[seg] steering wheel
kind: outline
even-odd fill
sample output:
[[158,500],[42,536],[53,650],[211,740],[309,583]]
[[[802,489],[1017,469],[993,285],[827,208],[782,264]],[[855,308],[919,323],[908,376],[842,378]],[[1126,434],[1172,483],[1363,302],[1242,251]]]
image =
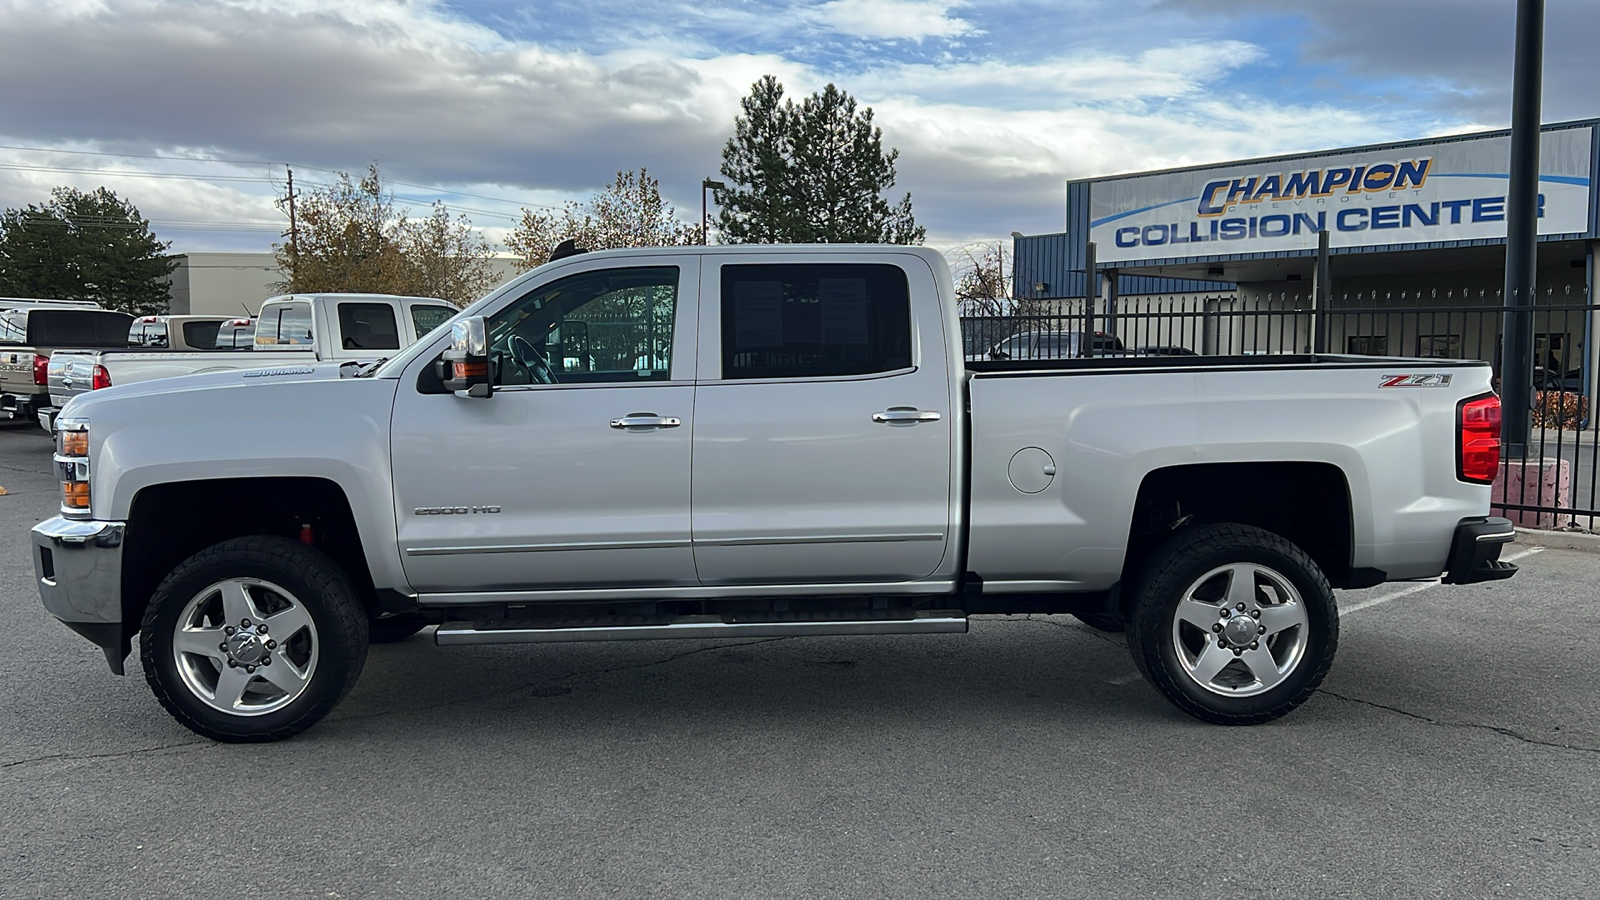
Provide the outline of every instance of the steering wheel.
[[508,342],[508,348],[517,363],[527,369],[536,383],[549,384],[557,383],[556,375],[545,354],[529,341],[520,335],[512,334]]

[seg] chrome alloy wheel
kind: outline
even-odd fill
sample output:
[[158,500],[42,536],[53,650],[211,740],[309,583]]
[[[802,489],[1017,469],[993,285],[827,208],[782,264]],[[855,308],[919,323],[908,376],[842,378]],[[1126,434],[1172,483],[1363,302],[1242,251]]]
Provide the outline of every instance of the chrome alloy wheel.
[[1205,690],[1224,696],[1249,697],[1271,690],[1289,676],[1303,660],[1309,636],[1309,620],[1303,599],[1288,579],[1272,569],[1255,563],[1234,563],[1206,572],[1187,587],[1173,615],[1171,637],[1179,664],[1187,676]]
[[268,714],[289,705],[306,690],[316,669],[319,645],[316,626],[304,605],[294,595],[278,585],[256,578],[230,578],[210,585],[192,597],[178,617],[173,634],[173,658],[182,681],[195,697],[214,709],[230,715],[249,716]]

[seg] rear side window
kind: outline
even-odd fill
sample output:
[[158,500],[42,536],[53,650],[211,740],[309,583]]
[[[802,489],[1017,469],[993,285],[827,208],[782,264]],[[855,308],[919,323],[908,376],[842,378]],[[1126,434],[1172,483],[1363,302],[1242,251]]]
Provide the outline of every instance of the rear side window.
[[15,313],[0,314],[0,343],[24,343],[26,339],[26,313],[19,312]]
[[130,347],[145,348],[168,348],[168,326],[164,323],[136,323],[130,331],[128,343]]
[[255,330],[255,342],[256,346],[303,348],[309,347],[312,343],[312,313],[308,303],[287,303],[265,310]]
[[911,366],[911,334],[908,281],[900,267],[884,264],[761,264],[724,266],[721,271],[722,349],[722,378],[729,379],[817,377],[859,375],[903,369]]
[[341,302],[337,306],[343,350],[376,350],[397,349],[401,346],[394,307],[385,303]]
[[410,312],[415,328],[415,332],[419,338],[435,329],[454,316],[458,310],[435,306],[415,305],[410,307]]
[[134,319],[130,315],[105,311],[61,310],[32,310],[28,318],[28,342],[34,345],[73,348],[122,348],[127,346],[129,333]]
[[217,345],[217,338],[222,322],[218,321],[196,321],[183,323],[181,327],[185,344],[191,348],[198,349],[215,349]]

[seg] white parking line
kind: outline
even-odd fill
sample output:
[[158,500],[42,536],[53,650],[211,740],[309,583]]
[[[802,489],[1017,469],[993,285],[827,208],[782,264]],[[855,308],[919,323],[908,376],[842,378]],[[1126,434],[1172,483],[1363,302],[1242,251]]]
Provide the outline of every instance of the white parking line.
[[[1443,582],[1434,580],[1377,597],[1368,599],[1348,606],[1340,606],[1339,613],[1343,615],[1381,604],[1439,586]],[[1508,563],[1543,551],[1545,547],[1533,547],[1501,558]]]

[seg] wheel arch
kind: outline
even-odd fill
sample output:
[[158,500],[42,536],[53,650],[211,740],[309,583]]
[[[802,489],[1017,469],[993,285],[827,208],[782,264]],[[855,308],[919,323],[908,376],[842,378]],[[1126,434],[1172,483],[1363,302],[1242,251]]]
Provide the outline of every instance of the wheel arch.
[[272,535],[305,540],[328,557],[348,576],[369,616],[382,607],[348,496],[336,482],[315,476],[211,479],[155,484],[142,487],[133,498],[127,522],[121,581],[122,626],[125,641],[136,633],[152,594],[166,574],[194,554],[228,539],[253,535]]
[[1320,568],[1334,587],[1366,586],[1373,582],[1374,573],[1353,567],[1355,522],[1348,476],[1339,466],[1324,461],[1206,463],[1159,468],[1147,473],[1140,485],[1130,527],[1122,584],[1133,585],[1145,563],[1174,532],[1189,525],[1228,522],[1254,526],[1276,534],[1300,547]]

